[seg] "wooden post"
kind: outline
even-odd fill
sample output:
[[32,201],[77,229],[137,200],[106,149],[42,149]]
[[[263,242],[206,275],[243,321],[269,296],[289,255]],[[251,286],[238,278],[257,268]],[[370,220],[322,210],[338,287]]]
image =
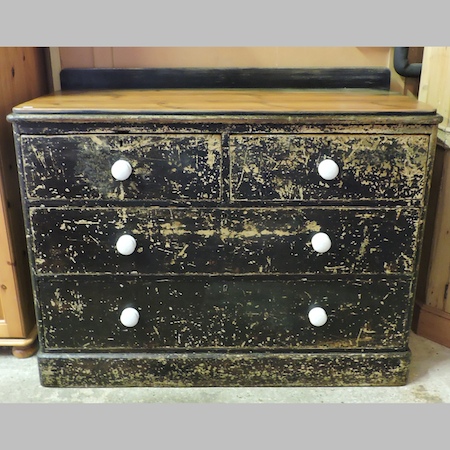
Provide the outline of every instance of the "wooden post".
[[36,321],[33,304],[31,281],[26,248],[25,234],[19,187],[17,168],[12,129],[6,118],[16,104],[44,94],[48,91],[45,69],[43,49],[31,47],[0,47],[0,54],[0,346],[13,346],[13,354],[18,357],[30,356],[37,350],[36,335]]
[[425,47],[423,56],[422,71],[418,99],[437,108],[438,113],[442,115],[444,119],[439,126],[439,131],[438,138],[449,147],[450,145],[450,47]]
[[421,78],[418,99],[435,107],[443,117],[443,121],[439,126],[436,165],[435,173],[439,173],[439,177],[435,177],[432,189],[435,194],[435,205],[433,213],[428,215],[427,230],[431,235],[427,261],[422,260],[422,271],[425,275],[425,283],[423,287],[422,294],[418,296],[414,317],[413,330],[418,334],[440,344],[450,347],[450,294],[449,290],[450,278],[450,47],[425,47],[424,52]]

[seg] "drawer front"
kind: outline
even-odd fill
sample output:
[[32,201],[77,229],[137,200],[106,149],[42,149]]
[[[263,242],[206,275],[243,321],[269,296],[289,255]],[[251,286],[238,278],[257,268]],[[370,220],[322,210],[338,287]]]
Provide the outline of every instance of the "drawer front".
[[[422,199],[427,175],[426,167],[429,143],[429,137],[421,135],[408,136],[400,135],[393,136],[373,135],[235,135],[230,137],[231,193],[231,200],[311,201],[324,200],[351,200]],[[325,180],[319,173],[319,163],[330,158],[338,166],[338,175],[333,180]]]
[[[87,200],[91,199],[112,200],[137,199],[146,200],[219,200],[221,192],[221,140],[219,135],[82,135],[60,136],[25,136],[21,138],[24,172],[28,199],[72,199]],[[124,160],[131,165],[131,175],[123,181],[116,181],[111,172],[112,165],[119,160]]]
[[[55,273],[72,273],[207,274],[223,273],[234,274],[273,274],[408,273],[415,269],[417,234],[420,210],[412,208],[378,209],[342,208],[256,208],[248,209],[135,207],[131,208],[30,208],[35,269],[38,274]],[[331,247],[327,252],[319,253],[313,248],[312,238],[319,232],[326,233],[331,241]],[[123,235],[128,235],[136,244],[132,254],[120,254],[116,245]]]
[[[242,350],[255,348],[332,349],[353,349],[402,348],[406,345],[410,308],[410,282],[409,278],[369,280],[286,280],[239,278],[224,279],[195,277],[172,279],[162,279],[119,277],[87,277],[69,277],[64,280],[56,278],[39,278],[37,282],[43,331],[43,340],[46,350],[66,349],[87,351],[101,349],[145,350],[167,348],[193,349],[202,348],[238,348]],[[134,308],[138,314],[138,322],[133,326],[124,326],[119,318],[125,308]],[[323,308],[327,319],[324,325],[313,325],[309,318],[310,310],[315,307]]]

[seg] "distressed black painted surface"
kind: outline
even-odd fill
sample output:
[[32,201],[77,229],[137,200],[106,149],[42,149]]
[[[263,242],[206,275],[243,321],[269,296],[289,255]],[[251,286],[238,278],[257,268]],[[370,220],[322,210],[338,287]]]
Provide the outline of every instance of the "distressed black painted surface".
[[[42,331],[46,349],[80,350],[119,349],[147,350],[165,348],[196,349],[200,348],[233,349],[245,350],[286,348],[291,349],[405,349],[407,345],[411,283],[410,278],[346,279],[258,279],[245,277],[225,279],[219,278],[185,278],[166,279],[117,277],[60,277],[53,279],[38,278],[38,294],[41,301]],[[136,327],[126,328],[119,320],[120,314],[125,307],[133,307],[139,311],[140,319]],[[329,316],[326,324],[320,327],[312,326],[308,319],[308,311],[315,306],[323,307]]]
[[[33,250],[36,272],[41,273],[141,273],[145,274],[260,273],[410,273],[414,270],[419,214],[418,209],[316,208],[267,208],[239,209],[217,208],[211,209],[142,207],[138,208],[32,208],[30,212],[33,232]],[[137,249],[133,254],[124,256],[118,253],[115,246],[118,238],[124,234],[130,234],[137,240]],[[331,237],[332,247],[327,253],[319,254],[312,248],[311,238],[318,231],[326,232]]]
[[[23,136],[21,140],[24,149],[23,166],[28,198],[33,199],[105,199],[112,200],[139,199],[143,200],[162,199],[216,200],[220,198],[221,190],[221,149],[220,136],[216,135],[124,135],[58,136]],[[130,163],[133,169],[130,178],[122,182],[116,181],[111,174],[111,167],[118,159],[124,159]]]
[[[428,155],[429,137],[425,135],[419,136],[408,136],[350,135],[235,135],[230,137],[231,191],[231,200],[238,200],[328,200],[422,199],[427,175],[426,168]],[[318,172],[318,164],[325,159],[331,159],[339,165],[339,174],[336,179],[329,181],[322,179]]]
[[351,68],[237,68],[133,68],[71,68],[63,69],[60,74],[62,90],[91,89],[136,89],[189,88],[293,88],[301,89],[362,88],[389,90],[390,86],[390,68],[368,67]]
[[[41,352],[38,360],[42,384],[49,386],[289,386],[400,385],[407,381],[410,356],[407,345],[425,211],[434,151],[437,116],[425,115],[303,114],[232,115],[152,114],[86,114],[82,112],[71,114],[15,114],[9,117],[14,127],[36,301]],[[109,168],[119,155],[130,161],[135,169],[129,181],[115,182]],[[335,158],[341,168],[339,177],[330,183],[319,178],[316,165],[325,157]],[[134,255],[122,256],[115,251],[116,239],[125,232],[135,235],[139,245]],[[333,245],[328,254],[315,254],[309,240],[316,231],[329,232]],[[136,328],[124,328],[119,321],[120,311],[127,306],[137,307],[142,317]],[[306,314],[312,305],[324,306],[329,316],[326,325],[317,328],[310,325]]]
[[118,116],[91,114],[38,114],[13,114],[8,116],[9,121],[13,122],[14,130],[19,145],[22,136],[36,136],[83,135],[88,136],[92,135],[137,134],[238,134],[288,134],[292,135],[305,134],[357,134],[384,135],[388,136],[405,135],[415,136],[420,135],[430,135],[433,131],[436,123],[440,122],[439,116],[410,116],[374,115],[369,117],[359,114],[343,116],[329,114],[319,115],[236,115],[203,115],[181,114],[174,117],[173,115],[125,114]]
[[128,353],[88,355],[65,354],[53,355],[40,354],[38,358],[41,382],[44,386],[59,387],[81,387],[140,386],[159,387],[244,386],[248,387],[269,386],[393,386],[404,385],[407,380],[411,356],[409,351],[403,352],[369,353],[307,353],[273,353],[227,354],[202,353],[193,355],[181,354],[151,354],[137,355]]

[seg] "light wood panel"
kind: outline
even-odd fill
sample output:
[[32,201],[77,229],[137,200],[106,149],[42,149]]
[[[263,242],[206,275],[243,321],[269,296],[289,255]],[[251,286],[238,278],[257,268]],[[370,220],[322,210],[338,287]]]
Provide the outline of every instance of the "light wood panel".
[[439,114],[443,115],[443,120],[439,127],[439,137],[446,145],[450,146],[450,52],[450,47],[425,47],[424,50],[422,72],[418,99],[435,106]]
[[436,215],[434,219],[433,240],[431,251],[431,256],[428,275],[426,300],[425,301],[426,305],[433,307],[446,312],[450,314],[450,301],[447,299],[449,294],[448,289],[450,281],[450,175],[450,152],[448,149],[445,153],[443,162],[441,183],[439,193]]
[[429,247],[429,257],[426,265],[421,268],[425,281],[422,290],[423,294],[416,307],[414,314],[413,329],[417,334],[439,343],[450,347],[450,302],[449,297],[450,271],[450,136],[450,47],[424,47],[422,71],[418,99],[434,106],[443,117],[443,121],[439,124],[438,135],[442,154],[434,169],[436,176],[431,189],[435,192],[436,204],[434,215],[429,217],[426,230],[432,235],[426,239],[432,242]]
[[0,47],[0,303],[4,322],[0,324],[0,345],[21,345],[27,342],[35,336],[35,321],[25,240],[25,236],[13,139],[11,126],[6,119],[6,115],[11,112],[14,105],[48,92],[45,65],[45,57],[43,49],[37,48],[11,47]]
[[100,110],[104,112],[124,111],[135,112],[143,111],[148,112],[186,113],[191,112],[231,113],[238,111],[249,113],[293,113],[297,112],[326,113],[337,111],[344,113],[384,112],[407,113],[434,113],[435,108],[419,102],[415,99],[390,93],[371,91],[356,92],[340,91],[323,91],[319,92],[269,89],[238,89],[234,90],[224,89],[166,89],[162,90],[127,90],[89,91],[73,93],[69,92],[59,92],[24,103],[14,108],[15,113],[57,113],[83,110],[87,112]]
[[[7,201],[5,201],[5,193],[1,182],[0,185],[0,197],[2,200],[0,206],[0,303],[2,304],[3,316],[5,322],[4,327],[0,328],[0,338],[24,335],[26,326],[23,320],[23,316],[22,303],[19,298],[21,286],[19,284],[17,274],[14,268],[15,263],[12,245],[12,238],[11,231],[8,225],[8,218],[6,215]],[[30,296],[27,301],[32,301]]]
[[378,66],[385,67],[389,64],[391,47],[220,47],[206,47],[60,47],[61,64],[62,68],[88,67],[120,67],[125,68],[166,67],[364,67]]
[[450,314],[443,311],[438,308],[434,308],[428,305],[420,303],[416,305],[414,313],[416,322],[413,326],[414,333],[445,346],[450,347]]
[[435,106],[438,112],[443,116],[443,120],[439,126],[438,138],[442,141],[444,152],[442,166],[438,168],[441,172],[436,213],[434,218],[433,239],[430,256],[425,305],[450,314],[450,305],[448,288],[450,281],[450,239],[450,115],[450,47],[425,47],[424,51],[422,77],[419,92],[419,99]]

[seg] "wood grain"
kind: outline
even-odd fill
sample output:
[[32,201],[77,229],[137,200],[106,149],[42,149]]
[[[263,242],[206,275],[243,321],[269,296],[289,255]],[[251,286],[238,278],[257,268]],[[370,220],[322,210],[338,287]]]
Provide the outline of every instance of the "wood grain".
[[413,325],[413,331],[420,336],[450,348],[450,314],[437,308],[421,303],[416,303],[414,313],[415,319]]
[[450,47],[425,47],[423,59],[423,68],[421,78],[419,93],[419,100],[423,101],[435,106],[439,114],[444,117],[441,127],[444,129],[450,125],[450,84],[448,81],[450,74]]
[[254,113],[331,114],[335,113],[348,114],[361,114],[366,113],[435,114],[435,107],[419,102],[415,99],[390,92],[366,91],[351,92],[345,91],[311,91],[268,89],[221,89],[167,89],[165,90],[115,90],[71,92],[59,92],[20,104],[12,110],[16,113],[66,113],[75,112],[136,113],[140,112],[171,113]]
[[450,313],[450,302],[448,299],[448,287],[450,280],[450,255],[448,250],[450,245],[450,150],[447,149],[444,154],[441,183],[437,207],[437,211],[434,219],[433,242],[431,250],[430,262],[425,303],[429,306],[445,312]]
[[[18,47],[2,47],[0,51],[0,114],[2,118],[0,122],[0,244],[0,301],[4,321],[0,327],[0,338],[25,338],[35,323],[26,250],[25,237],[12,129],[10,124],[6,120],[6,116],[14,105],[47,92],[44,59],[44,55],[41,49]],[[0,345],[6,341],[0,340]]]

